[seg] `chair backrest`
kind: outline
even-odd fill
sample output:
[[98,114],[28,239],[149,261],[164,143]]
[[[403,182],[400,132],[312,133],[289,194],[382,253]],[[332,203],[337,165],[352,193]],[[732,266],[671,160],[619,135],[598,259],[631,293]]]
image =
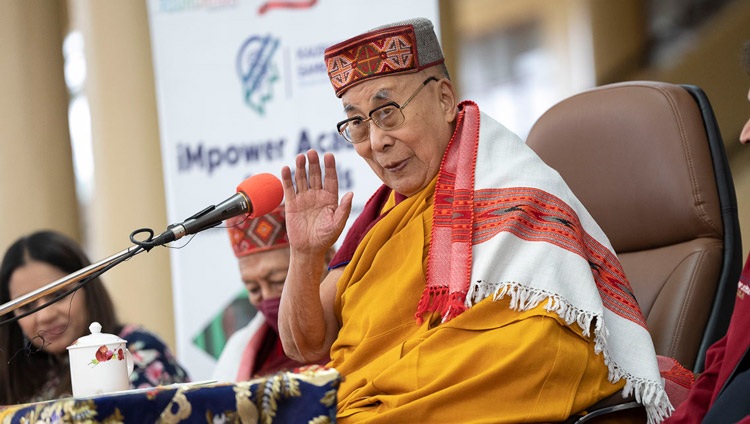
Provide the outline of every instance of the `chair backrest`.
[[742,264],[742,259],[735,193],[722,141],[713,113],[704,93],[698,87],[640,81],[605,85],[573,96],[552,107],[533,126],[526,143],[549,165],[557,170],[607,234],[621,262],[645,316],[658,354],[675,358],[688,369],[702,370],[705,349],[726,332]]

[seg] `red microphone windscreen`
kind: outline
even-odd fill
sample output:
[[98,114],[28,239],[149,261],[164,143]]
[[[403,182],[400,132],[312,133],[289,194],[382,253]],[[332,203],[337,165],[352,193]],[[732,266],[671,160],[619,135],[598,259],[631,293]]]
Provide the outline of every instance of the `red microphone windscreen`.
[[264,215],[270,212],[280,204],[283,198],[283,190],[281,182],[277,177],[269,173],[260,173],[249,177],[237,186],[237,192],[243,192],[248,198],[252,207],[252,211],[249,215],[250,218]]

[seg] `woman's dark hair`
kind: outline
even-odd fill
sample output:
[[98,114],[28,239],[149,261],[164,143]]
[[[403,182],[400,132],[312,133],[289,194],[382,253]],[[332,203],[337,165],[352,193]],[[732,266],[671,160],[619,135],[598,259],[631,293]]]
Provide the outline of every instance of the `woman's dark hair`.
[[[51,373],[59,377],[60,383],[57,389],[58,395],[71,393],[69,367],[66,353],[55,356],[31,346],[25,338],[18,323],[13,322],[0,325],[0,405],[26,402],[38,394],[43,385],[48,381]],[[10,301],[9,282],[14,271],[30,262],[41,262],[51,265],[68,274],[75,272],[89,265],[90,261],[79,245],[73,240],[62,234],[52,231],[39,231],[16,240],[7,250],[0,266],[0,305]],[[98,321],[101,325],[103,332],[116,334],[119,326],[111,299],[100,278],[94,278],[72,296],[83,296],[88,316],[86,322]],[[0,317],[0,322],[14,317],[12,312]]]

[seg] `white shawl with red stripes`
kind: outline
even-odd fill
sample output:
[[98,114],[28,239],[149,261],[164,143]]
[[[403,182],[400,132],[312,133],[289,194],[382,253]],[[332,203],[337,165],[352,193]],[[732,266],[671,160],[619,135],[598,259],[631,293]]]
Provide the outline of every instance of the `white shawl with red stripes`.
[[645,405],[650,422],[659,422],[670,413],[672,407],[665,393],[652,341],[642,314],[619,262],[606,236],[555,170],[549,167],[522,141],[503,126],[480,112],[474,102],[462,102],[456,131],[447,149],[438,177],[435,193],[432,241],[430,246],[426,288],[417,310],[417,319],[421,321],[422,313],[439,311],[447,321],[488,296],[498,299],[510,296],[512,309],[528,310],[546,301],[546,309],[559,315],[570,325],[577,324],[587,336],[594,337],[596,353],[602,355],[609,370],[610,381],[626,380],[624,395],[634,394],[637,400]]

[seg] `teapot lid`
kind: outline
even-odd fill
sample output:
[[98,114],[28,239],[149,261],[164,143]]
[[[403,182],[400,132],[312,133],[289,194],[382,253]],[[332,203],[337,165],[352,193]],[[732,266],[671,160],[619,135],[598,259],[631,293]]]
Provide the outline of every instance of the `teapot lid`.
[[76,348],[98,346],[109,344],[125,343],[127,341],[115,335],[101,332],[102,327],[100,323],[96,322],[92,322],[89,327],[91,334],[81,337],[71,344],[67,349]]

